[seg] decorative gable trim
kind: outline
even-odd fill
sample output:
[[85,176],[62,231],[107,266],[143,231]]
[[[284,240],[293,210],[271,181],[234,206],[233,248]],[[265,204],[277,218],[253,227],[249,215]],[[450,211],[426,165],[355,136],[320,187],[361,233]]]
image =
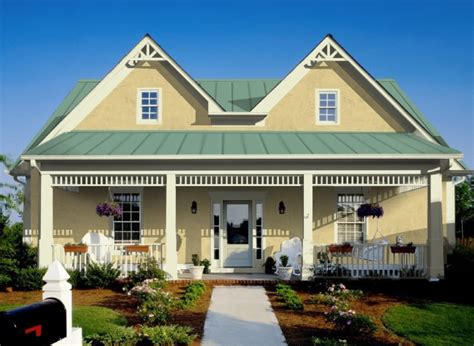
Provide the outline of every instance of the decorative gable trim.
[[434,143],[438,142],[426,131],[383,87],[341,46],[338,43],[331,35],[327,35],[286,77],[251,110],[251,112],[262,113],[268,113],[283,97],[287,95],[292,88],[310,71],[310,69],[320,63],[329,61],[346,62],[350,64],[402,115],[416,130],[422,137]]
[[140,41],[98,84],[73,110],[42,140],[40,144],[44,143],[63,133],[71,131],[80,124],[94,108],[108,96],[131,72],[140,62],[153,61],[158,61],[170,64],[176,72],[182,76],[208,103],[208,112],[223,112],[223,110],[212,97],[181,68],[153,39],[150,35],[146,34]]

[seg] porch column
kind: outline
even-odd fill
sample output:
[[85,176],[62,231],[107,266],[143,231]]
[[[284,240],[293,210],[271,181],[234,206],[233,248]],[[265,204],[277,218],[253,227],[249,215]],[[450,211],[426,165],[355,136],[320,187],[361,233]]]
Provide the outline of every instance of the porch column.
[[176,174],[167,174],[166,177],[166,233],[165,237],[166,241],[165,267],[165,271],[169,273],[173,279],[177,279],[177,266],[176,231]]
[[51,175],[45,174],[41,174],[40,179],[40,217],[38,249],[38,261],[39,267],[46,267],[53,261],[53,252],[52,245],[54,244],[53,239],[53,196],[52,179]]
[[428,201],[428,278],[434,281],[444,277],[444,265],[442,223],[442,177],[441,173],[429,174]]
[[313,174],[304,174],[303,189],[303,239],[302,243],[303,247],[302,256],[302,280],[308,280],[309,277],[313,275],[311,269],[313,266],[314,251],[313,244]]
[[449,252],[453,252],[452,251],[456,244],[455,231],[455,227],[456,223],[455,220],[455,185],[451,177],[446,183],[446,204],[445,202],[446,208],[446,230],[447,234],[446,235],[449,246]]

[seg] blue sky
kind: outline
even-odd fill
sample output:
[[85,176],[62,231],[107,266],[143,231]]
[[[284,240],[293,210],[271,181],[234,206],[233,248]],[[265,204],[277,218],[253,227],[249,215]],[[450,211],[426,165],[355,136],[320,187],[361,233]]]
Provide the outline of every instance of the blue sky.
[[256,1],[77,1],[12,1],[0,0],[1,45],[0,50],[1,95],[0,104],[0,152],[16,157],[78,80],[103,77],[147,31],[195,78],[238,78],[283,77],[325,34],[330,33],[376,78],[394,77],[451,145],[463,151],[468,165],[474,167],[473,110],[474,85],[473,58],[473,0],[427,1]]

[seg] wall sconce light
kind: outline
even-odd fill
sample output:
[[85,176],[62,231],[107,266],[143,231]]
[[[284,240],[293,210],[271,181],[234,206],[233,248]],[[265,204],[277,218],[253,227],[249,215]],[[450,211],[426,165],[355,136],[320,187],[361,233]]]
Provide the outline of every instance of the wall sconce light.
[[192,201],[191,208],[191,210],[192,214],[196,214],[197,212],[197,203],[196,201]]
[[283,201],[280,201],[279,204],[279,214],[285,214],[286,207]]

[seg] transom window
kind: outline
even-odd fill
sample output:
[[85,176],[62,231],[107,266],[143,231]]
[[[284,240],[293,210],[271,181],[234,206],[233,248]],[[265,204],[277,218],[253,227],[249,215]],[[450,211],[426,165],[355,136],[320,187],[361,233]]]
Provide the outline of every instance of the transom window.
[[161,93],[159,89],[139,89],[138,94],[138,121],[142,123],[156,123],[160,122],[161,104]]
[[123,211],[121,218],[114,217],[113,222],[114,238],[116,243],[138,243],[140,240],[140,228],[141,218],[140,218],[141,202],[140,193],[114,193],[114,201],[120,205]]
[[317,91],[318,99],[317,122],[320,123],[334,124],[338,123],[338,116],[339,118],[338,109],[338,91]]
[[337,201],[337,243],[349,242],[353,243],[354,242],[360,243],[364,241],[364,235],[365,219],[358,217],[356,212],[360,205],[364,203],[364,196],[361,194],[339,194]]

